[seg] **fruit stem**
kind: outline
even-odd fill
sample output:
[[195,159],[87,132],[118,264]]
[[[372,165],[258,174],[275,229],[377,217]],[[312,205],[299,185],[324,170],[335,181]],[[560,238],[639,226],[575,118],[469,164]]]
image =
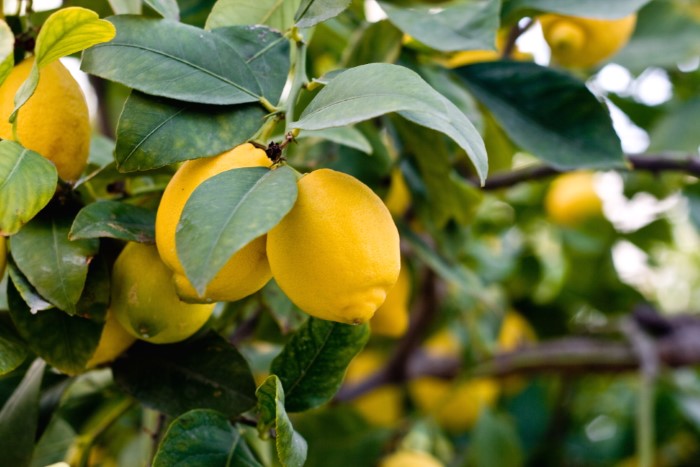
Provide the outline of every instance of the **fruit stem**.
[[291,88],[286,103],[286,109],[285,113],[286,127],[285,133],[292,131],[289,124],[294,120],[295,106],[302,88],[308,84],[308,77],[306,73],[307,43],[306,45],[301,34],[299,34],[297,29],[293,28],[290,35],[290,39],[294,41],[295,49],[295,55],[293,63],[293,75]]

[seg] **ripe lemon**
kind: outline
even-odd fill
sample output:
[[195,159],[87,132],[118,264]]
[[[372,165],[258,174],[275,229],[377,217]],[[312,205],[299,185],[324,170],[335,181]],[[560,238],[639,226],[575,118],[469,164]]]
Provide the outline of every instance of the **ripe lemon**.
[[426,452],[411,450],[401,450],[390,455],[381,460],[378,467],[444,467],[444,464],[434,457]]
[[119,322],[129,333],[138,338],[155,344],[177,342],[185,339],[200,329],[210,316],[214,308],[214,304],[188,304],[179,299],[172,281],[172,272],[160,259],[156,247],[132,242],[123,249],[113,267],[112,282],[111,309]]
[[550,46],[553,60],[562,66],[578,68],[586,68],[594,66],[612,56],[626,45],[635,28],[636,22],[636,14],[632,14],[621,19],[609,20],[548,14],[539,17],[545,39]]
[[552,181],[545,198],[545,209],[549,218],[554,222],[560,225],[570,227],[576,227],[591,219],[602,216],[602,204],[601,200],[595,191],[594,180],[594,174],[590,172],[570,172],[557,177]]
[[187,301],[199,302],[230,301],[238,300],[259,290],[270,280],[271,274],[266,254],[266,238],[262,236],[254,240],[233,255],[209,284],[203,296],[199,296],[187,278],[176,251],[175,235],[180,217],[187,201],[196,188],[207,179],[222,172],[237,168],[267,166],[271,164],[264,151],[247,143],[214,157],[198,159],[185,162],[171,179],[162,196],[156,218],[156,242],[159,254],[163,261],[174,273],[174,278],[178,294]]
[[6,241],[5,237],[1,236],[0,237],[0,279],[2,279],[6,267],[7,257],[6,245]]
[[394,217],[399,218],[403,216],[409,208],[411,204],[412,198],[410,190],[400,168],[396,167],[391,172],[390,186],[384,201],[389,211]]
[[[395,385],[384,385],[364,394],[353,400],[352,404],[368,423],[377,426],[391,427],[396,425],[397,421],[401,419],[403,412],[402,394],[400,388]],[[360,383],[377,371],[386,363],[386,357],[377,351],[365,350],[356,356],[348,366],[345,377],[345,383],[352,386]]]
[[411,291],[411,281],[410,274],[406,265],[402,264],[398,279],[396,283],[388,292],[385,302],[379,307],[370,321],[371,330],[374,334],[397,338],[405,334],[409,323],[409,303]]
[[[71,182],[77,180],[86,166],[89,150],[91,129],[86,101],[81,89],[70,73],[59,61],[55,61],[41,69],[39,83],[35,92],[18,113],[17,134],[19,141],[23,146],[40,154],[54,163],[61,178]],[[23,61],[15,67],[0,88],[0,138],[13,140],[12,127],[8,120],[14,108],[14,99],[15,93],[28,76],[35,61],[33,57]]]
[[106,316],[105,324],[97,347],[93,355],[86,365],[87,369],[113,360],[125,351],[135,342],[136,338],[130,334],[120,325],[112,311],[108,310]]
[[498,348],[502,351],[512,351],[526,344],[535,342],[537,340],[535,332],[529,323],[517,312],[513,311],[506,313],[502,321],[498,337]]
[[387,293],[396,282],[400,271],[399,235],[390,213],[379,197],[368,187],[350,175],[328,169],[320,169],[303,176],[298,183],[298,198],[293,208],[268,234],[267,251],[273,275],[282,290],[303,311],[318,318],[350,324],[360,324],[368,321],[386,298]]
[[[475,425],[484,408],[493,406],[499,396],[500,390],[498,382],[491,378],[476,378],[453,381],[432,377],[422,377],[414,380],[409,383],[410,394],[418,409],[425,414],[430,414],[438,424],[448,431],[456,433],[469,430]],[[453,334],[446,330],[437,334],[426,342],[425,347],[426,352],[433,357],[458,357],[459,344]]]

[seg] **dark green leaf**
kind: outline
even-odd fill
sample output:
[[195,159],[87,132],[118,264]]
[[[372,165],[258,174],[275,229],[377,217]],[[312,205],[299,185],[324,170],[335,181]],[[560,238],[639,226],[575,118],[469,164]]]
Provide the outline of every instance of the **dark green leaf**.
[[341,385],[347,366],[357,353],[363,348],[369,337],[369,329],[367,325],[355,326],[313,318],[309,318],[306,323],[289,340],[280,354],[273,360],[270,371],[279,377],[283,384],[286,397],[286,409],[291,412],[303,411],[321,405],[333,397]]
[[84,52],[81,66],[84,71],[117,82],[146,93],[189,102],[220,105],[245,103],[258,101],[261,96],[260,85],[250,67],[230,43],[219,35],[187,25],[163,19],[150,19],[132,16],[116,16],[109,19],[117,27],[117,36],[110,42],[98,45]]
[[263,24],[284,32],[294,24],[294,15],[301,0],[218,0],[212,9],[206,23],[206,28],[211,29],[236,25],[250,25]]
[[263,433],[274,427],[276,435],[276,449],[278,458],[281,464],[286,467],[300,467],[304,465],[307,455],[308,446],[305,440],[294,429],[285,410],[285,396],[282,384],[276,375],[270,375],[259,387],[256,392],[258,399],[258,410],[260,414],[259,425],[259,430]]
[[583,82],[564,72],[530,63],[509,61],[476,64],[460,68],[456,71],[477,98],[491,111],[496,119],[513,141],[529,152],[558,168],[567,169],[588,167],[607,168],[623,167],[624,163],[620,140],[615,132],[607,109],[592,95]]
[[19,385],[0,411],[0,452],[2,452],[3,464],[8,466],[19,467],[28,466],[31,461],[39,415],[39,400],[40,390],[45,364],[40,358],[34,361]]
[[534,9],[545,12],[550,12],[575,16],[613,19],[623,17],[636,11],[646,4],[651,0],[616,0],[614,3],[607,0],[510,0],[505,9],[508,13],[520,10]]
[[696,130],[696,124],[700,119],[700,96],[686,102],[675,108],[660,119],[653,129],[650,135],[651,141],[649,152],[660,151],[677,151],[692,154],[697,154],[700,149],[700,135]]
[[357,41],[353,43],[351,51],[348,58],[345,63],[348,68],[364,64],[381,62],[388,63],[393,63],[398,59],[401,49],[402,32],[388,21],[384,20],[369,25],[364,31]]
[[156,168],[173,163],[196,158],[217,155],[248,140],[259,128],[265,113],[262,107],[255,105],[231,106],[213,106],[185,103],[133,92],[126,101],[117,129],[117,144],[115,154],[119,170],[123,172],[140,171]]
[[373,118],[388,113],[397,112],[402,116],[418,124],[441,132],[449,136],[466,151],[482,182],[488,171],[488,162],[482,138],[469,120],[457,107],[427,84],[419,75],[405,67],[389,64],[369,64],[356,67],[345,71],[334,78],[322,89],[305,109],[297,122],[292,123],[292,127],[309,130],[315,130],[348,125]]
[[185,204],[176,235],[177,252],[186,274],[197,291],[203,295],[207,285],[232,256],[243,247],[275,226],[291,209],[297,197],[297,177],[291,168],[284,166],[273,170],[260,167],[235,169],[213,176],[198,186]]
[[432,4],[414,5],[407,7],[401,7],[385,1],[379,2],[382,8],[397,27],[417,40],[437,50],[446,51],[473,50],[495,50],[496,32],[499,26],[500,0],[456,0],[440,6],[439,11]]
[[44,299],[29,282],[17,267],[11,259],[8,263],[8,269],[9,275],[17,290],[25,302],[29,307],[31,313],[34,314],[40,311],[54,308],[54,305]]
[[90,260],[96,253],[99,246],[98,240],[94,239],[70,241],[67,236],[70,229],[70,220],[62,217],[39,217],[33,220],[11,239],[12,256],[17,266],[43,298],[70,314],[76,314],[75,306],[79,299],[83,290]]
[[295,15],[296,25],[301,28],[307,28],[334,17],[343,12],[350,5],[350,0],[302,0]]
[[55,166],[49,161],[34,151],[28,150],[16,143],[8,140],[0,141],[0,235],[12,235],[19,231],[22,226],[31,219],[49,202],[55,191],[58,178]]
[[84,206],[74,220],[69,235],[70,240],[107,237],[143,243],[155,243],[155,211],[118,201],[101,201]]
[[292,303],[280,288],[274,279],[271,279],[262,290],[262,301],[279,326],[282,333],[285,335],[295,331],[305,322],[308,316]]
[[5,323],[4,321],[0,321],[0,375],[4,375],[16,369],[24,362],[28,355],[26,347],[9,323]]
[[72,317],[55,309],[44,310],[33,315],[11,282],[8,286],[8,301],[12,319],[18,331],[28,344],[30,349],[58,370],[68,374],[76,374],[83,371],[87,362],[95,351],[102,331],[102,324],[91,320],[78,317]]
[[113,366],[114,378],[118,385],[145,405],[174,416],[198,408],[207,408],[217,410],[229,416],[238,415],[254,406],[255,402],[255,384],[247,363],[236,348],[214,333],[210,333],[202,338],[175,344],[161,345],[153,345],[140,342],[131,348],[126,356],[116,361]]
[[236,427],[232,426],[227,417],[220,413],[212,410],[199,409],[187,412],[172,422],[162,440],[153,462],[153,467],[168,467],[176,465],[180,467],[202,467],[209,466],[213,467],[226,466],[256,467],[261,465],[255,458],[245,443]]
[[164,18],[176,21],[179,19],[179,7],[176,0],[144,0],[144,3],[151,7],[155,11],[160,14]]
[[471,467],[488,467],[492,466],[511,467],[520,467],[524,465],[522,450],[517,434],[512,422],[505,415],[498,415],[484,409],[474,429],[471,446],[469,450],[467,465]]

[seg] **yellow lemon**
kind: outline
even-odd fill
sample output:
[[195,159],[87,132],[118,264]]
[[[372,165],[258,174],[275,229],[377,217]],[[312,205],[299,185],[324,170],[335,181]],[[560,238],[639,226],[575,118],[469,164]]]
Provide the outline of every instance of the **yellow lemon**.
[[97,347],[93,355],[86,365],[89,368],[114,360],[134,343],[136,338],[127,332],[119,323],[111,310],[107,310],[105,324]]
[[539,17],[545,39],[550,46],[553,61],[563,66],[577,68],[586,68],[591,67],[609,58],[625,46],[634,31],[636,23],[636,14],[632,14],[623,18],[610,20],[548,14]]
[[[86,101],[81,89],[70,73],[59,61],[55,61],[41,69],[39,83],[33,95],[19,111],[17,123],[17,134],[19,141],[23,146],[40,154],[54,163],[61,178],[71,182],[77,180],[86,166],[89,150],[91,129]],[[14,108],[14,99],[15,93],[28,76],[34,63],[34,58],[29,58],[17,65],[0,88],[0,138],[13,140],[12,127],[8,120]]]
[[444,467],[444,464],[434,457],[426,452],[411,450],[400,450],[386,457],[379,462],[379,467]]
[[222,172],[237,168],[267,166],[271,164],[264,151],[247,143],[214,157],[197,159],[185,162],[171,179],[162,196],[156,218],[156,244],[162,260],[174,273],[174,278],[178,294],[186,300],[197,302],[228,301],[238,300],[259,290],[269,281],[271,275],[266,253],[266,236],[258,237],[233,255],[209,284],[203,296],[199,296],[187,278],[176,251],[175,236],[180,217],[187,201],[196,188],[207,179]]
[[328,169],[321,169],[303,176],[298,183],[298,197],[293,208],[268,234],[267,252],[273,275],[282,290],[303,311],[318,318],[352,324],[360,324],[369,320],[384,301],[388,292],[397,280],[400,269],[399,235],[390,213],[379,197],[368,187],[350,175]]
[[594,174],[590,172],[570,172],[557,177],[552,181],[545,198],[545,208],[549,218],[557,224],[570,227],[576,227],[591,219],[602,216],[602,202],[595,191],[594,182]]
[[[496,36],[496,46],[497,50],[468,50],[460,51],[449,54],[443,58],[437,59],[437,62],[448,68],[455,68],[475,63],[494,61],[501,59],[503,51],[506,46],[510,32],[510,28],[504,28],[499,30]],[[524,61],[528,60],[532,60],[532,55],[522,52],[516,45],[509,56],[512,59]]]
[[412,198],[410,190],[402,173],[400,168],[396,167],[391,172],[390,186],[384,201],[390,213],[397,218],[402,217],[410,207]]
[[7,258],[6,241],[5,237],[1,236],[0,237],[0,280],[3,277],[6,266]]
[[191,304],[181,301],[176,292],[172,279],[172,272],[160,259],[156,247],[132,242],[127,245],[120,254],[113,267],[111,309],[119,323],[131,334],[140,339],[156,344],[177,342],[185,339],[199,330],[209,318],[214,308],[214,304]]
[[411,281],[410,274],[406,265],[402,264],[398,279],[396,283],[388,292],[385,302],[379,307],[370,321],[371,330],[374,334],[397,338],[405,334],[409,324],[409,303],[411,292]]
[[523,346],[525,344],[531,343],[536,341],[536,335],[534,330],[525,318],[517,312],[513,311],[506,313],[502,321],[498,337],[498,348],[502,351],[511,351]]
[[[370,424],[378,426],[391,427],[395,425],[397,421],[401,419],[403,412],[402,394],[400,388],[395,385],[384,385],[364,394],[353,400],[352,404],[357,410]],[[348,366],[345,377],[345,383],[352,386],[359,383],[380,369],[386,362],[386,357],[377,351],[365,350],[356,356]]]

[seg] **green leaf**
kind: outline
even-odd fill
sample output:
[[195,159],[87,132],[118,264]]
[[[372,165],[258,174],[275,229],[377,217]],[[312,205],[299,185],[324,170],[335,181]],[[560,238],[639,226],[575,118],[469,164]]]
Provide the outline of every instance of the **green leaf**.
[[353,127],[342,127],[330,128],[319,130],[307,130],[299,134],[298,139],[309,138],[319,138],[352,148],[367,154],[372,154],[372,146],[365,136],[360,131]]
[[36,89],[40,78],[40,70],[47,65],[60,58],[83,50],[98,44],[111,40],[115,35],[115,27],[106,20],[99,19],[98,14],[91,10],[79,7],[67,7],[59,10],[50,15],[41,28],[37,37],[34,52],[36,58],[29,76],[25,82],[21,85],[15,96],[15,107],[10,119],[13,123],[16,118],[17,112],[29,99]]
[[199,408],[207,408],[217,410],[230,417],[238,415],[253,407],[255,403],[255,383],[247,363],[237,349],[215,333],[210,333],[200,339],[190,340],[175,344],[155,345],[140,342],[131,348],[126,356],[116,361],[113,365],[114,378],[118,385],[145,405],[174,416]]
[[6,140],[0,142],[0,235],[12,235],[19,231],[22,226],[31,219],[49,202],[55,191],[58,178],[55,166],[49,161],[37,153],[27,149],[12,141]]
[[225,415],[212,410],[200,409],[187,412],[172,422],[164,436],[153,461],[153,467],[169,467],[175,465],[180,467],[219,466],[227,466],[256,467],[261,465],[255,458],[236,427],[232,426]]
[[35,62],[40,69],[59,58],[70,55],[101,43],[109,41],[114,38],[116,31],[114,27],[110,22],[100,19],[97,13],[88,9],[77,7],[69,7],[61,9],[49,16],[42,26],[36,40],[36,46],[34,51],[36,58]]
[[87,319],[76,317],[72,317],[55,309],[51,309],[32,314],[12,283],[8,283],[8,302],[12,319],[19,333],[25,340],[31,350],[51,365],[60,371],[72,375],[81,373],[97,347],[102,332],[103,324]]
[[100,201],[86,206],[78,213],[73,222],[69,235],[70,240],[107,237],[143,243],[155,243],[155,221],[156,213],[152,210],[118,201]]
[[41,384],[46,364],[40,359],[36,359],[32,364],[19,385],[5,404],[0,412],[0,451],[2,455],[4,465],[19,467],[28,466],[31,460],[38,423],[39,413],[39,400]]
[[607,0],[509,0],[504,8],[508,14],[515,11],[532,9],[544,12],[550,12],[568,15],[610,19],[619,18],[630,14],[638,10],[643,6],[652,0],[616,0],[614,3]]
[[485,467],[498,465],[504,467],[520,467],[524,465],[523,455],[517,433],[512,423],[505,415],[495,414],[487,409],[482,412],[473,432],[468,457],[468,465],[475,467]]
[[69,241],[70,219],[56,216],[44,218],[40,216],[34,219],[11,239],[12,256],[19,269],[42,296],[60,309],[72,315],[76,313],[75,305],[80,298],[84,287],[90,260],[96,253],[100,243],[95,239]]
[[270,371],[279,377],[285,389],[286,399],[286,409],[291,412],[303,411],[321,405],[333,397],[341,385],[347,366],[354,357],[365,345],[369,337],[369,329],[367,325],[355,326],[313,318],[309,318],[304,326],[299,329],[289,340],[280,354],[273,360]]
[[302,0],[295,15],[296,25],[300,28],[307,28],[334,17],[343,12],[350,5],[350,0]]
[[20,366],[26,359],[29,353],[21,339],[11,327],[10,323],[5,323],[3,319],[0,323],[0,375],[6,375]]
[[14,65],[14,34],[10,28],[4,20],[0,20],[0,85],[2,84],[10,73]]
[[653,128],[650,134],[651,143],[648,152],[661,151],[677,151],[692,154],[697,154],[700,149],[700,136],[695,130],[694,124],[700,120],[700,97],[697,97],[682,104],[666,114]]
[[187,25],[163,19],[151,19],[133,16],[116,16],[109,19],[117,28],[117,35],[112,41],[98,45],[84,52],[81,66],[84,71],[122,84],[145,93],[195,103],[224,105],[245,103],[258,101],[261,96],[260,86],[250,66],[228,41],[217,34]]
[[309,316],[299,309],[284,293],[273,278],[262,288],[262,301],[280,328],[283,335],[288,334],[297,330],[302,326]]
[[500,0],[456,0],[439,6],[438,12],[433,4],[415,5],[408,7],[402,7],[383,1],[379,2],[388,17],[397,27],[417,40],[437,50],[446,51],[473,50],[495,50],[496,32],[499,26]]
[[29,307],[31,313],[35,314],[40,311],[54,308],[54,305],[44,299],[29,282],[17,267],[11,259],[8,263],[8,269],[9,275],[21,297]]
[[469,120],[457,107],[427,84],[420,76],[405,67],[389,64],[367,64],[344,71],[333,79],[322,89],[305,109],[297,122],[292,122],[291,127],[307,130],[315,130],[348,125],[373,118],[388,113],[397,112],[402,116],[420,125],[442,132],[451,138],[465,150],[473,163],[480,178],[483,182],[488,171],[488,162],[482,138]]
[[175,21],[179,20],[179,8],[178,4],[176,0],[144,0],[144,3],[150,7],[164,18],[169,19]]
[[180,102],[147,95],[133,91],[125,103],[117,129],[117,142],[115,154],[119,170],[123,172],[140,171],[156,168],[173,163],[196,158],[216,155],[244,142],[251,138],[259,127],[265,112],[262,107],[255,105],[223,106],[200,105]]
[[306,441],[294,429],[285,410],[285,395],[281,382],[276,375],[270,375],[259,387],[256,392],[258,399],[258,410],[260,414],[258,425],[260,433],[266,432],[273,426],[276,434],[276,449],[278,458],[283,467],[300,467],[304,465],[307,455],[308,447]]
[[285,31],[294,25],[294,14],[302,0],[220,0],[215,3],[206,22],[206,29],[210,29],[238,25],[266,25],[281,31]]
[[297,178],[295,172],[286,165],[274,170],[261,167],[233,169],[211,177],[197,187],[185,204],[178,226],[176,237],[177,252],[186,274],[199,294],[203,294],[207,285],[234,254],[253,240],[269,231],[290,211],[297,197]]
[[387,20],[383,20],[378,22],[370,24],[363,32],[361,36],[353,42],[351,50],[345,64],[347,68],[369,63],[375,63],[379,62],[390,63],[394,63],[399,57],[401,50],[401,44],[403,33]]
[[108,0],[111,7],[115,14],[122,15],[131,14],[138,15],[142,13],[142,0]]
[[608,111],[590,92],[582,82],[567,73],[531,63],[508,61],[502,61],[470,65],[456,70],[459,75],[481,103],[486,106],[513,141],[527,151],[560,169],[589,168],[618,168],[624,166],[623,154],[618,136],[614,130]]

